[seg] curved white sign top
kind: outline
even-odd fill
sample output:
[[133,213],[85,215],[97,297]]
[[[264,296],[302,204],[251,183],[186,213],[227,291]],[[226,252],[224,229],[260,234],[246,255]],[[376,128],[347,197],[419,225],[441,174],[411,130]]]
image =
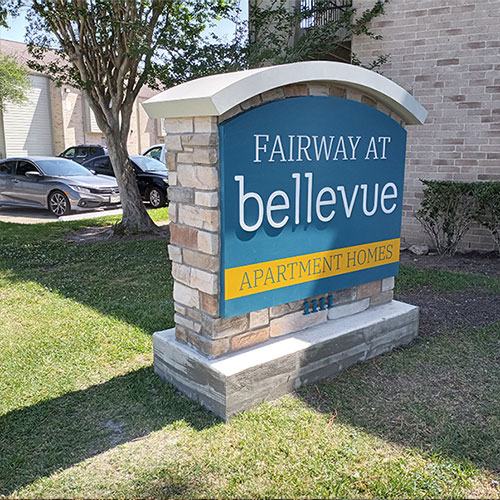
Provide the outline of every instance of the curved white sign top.
[[237,72],[214,75],[190,81],[167,90],[151,98],[142,104],[150,118],[179,118],[199,116],[219,116],[241,103],[261,93],[290,84],[313,82],[324,82],[353,88],[382,103],[402,117],[410,125],[423,124],[427,116],[427,111],[416,99],[401,87],[385,77],[379,74],[361,67],[343,63],[323,61],[309,61],[254,69]]

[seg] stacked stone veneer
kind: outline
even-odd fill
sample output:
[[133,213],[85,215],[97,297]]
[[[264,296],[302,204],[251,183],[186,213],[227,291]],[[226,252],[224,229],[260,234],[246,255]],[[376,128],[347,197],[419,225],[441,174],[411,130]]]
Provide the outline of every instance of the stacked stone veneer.
[[[422,190],[421,178],[462,181],[500,180],[500,0],[469,1],[465,0],[393,0],[385,6],[386,14],[375,19],[369,28],[384,39],[375,41],[363,36],[355,36],[352,45],[353,51],[366,64],[381,54],[389,54],[391,59],[378,70],[385,76],[401,86],[415,97],[430,112],[425,125],[412,127],[408,131],[407,163],[403,213],[403,236],[408,243],[422,242],[427,237],[414,216],[420,205]],[[462,249],[492,250],[495,246],[489,232],[476,226],[464,237]],[[375,0],[356,0],[355,5],[360,11],[373,5]]]
[[353,90],[315,82],[307,84],[296,84],[272,90],[257,96],[232,109],[220,117],[200,117],[166,120],[166,130],[167,162],[169,170],[169,188],[171,231],[170,255],[174,280],[175,321],[176,325],[175,335],[177,340],[191,345],[206,356],[214,358],[310,327],[339,319],[391,301],[393,297],[394,277],[332,292],[334,305],[332,309],[304,315],[303,310],[304,299],[229,318],[219,318],[220,264],[219,154],[218,124],[249,109],[274,100],[310,95],[321,95],[347,98],[368,104],[388,114],[404,126],[400,118],[383,105]]

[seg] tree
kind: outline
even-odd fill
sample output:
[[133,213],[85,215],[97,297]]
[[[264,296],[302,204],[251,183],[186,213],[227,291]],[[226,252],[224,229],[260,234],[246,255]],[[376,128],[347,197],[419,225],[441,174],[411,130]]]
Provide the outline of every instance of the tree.
[[[58,84],[66,83],[83,90],[87,96],[98,125],[104,134],[121,195],[123,215],[120,225],[123,232],[148,232],[156,229],[143,205],[127,150],[127,142],[133,105],[143,85],[159,88],[159,77],[171,83],[176,83],[168,72],[177,59],[195,52],[190,47],[203,45],[203,30],[216,18],[229,14],[233,6],[232,0],[34,0],[24,4],[29,6],[28,48],[34,59],[30,64],[32,68],[49,75]],[[19,0],[11,0],[18,5]]]
[[[153,87],[168,86],[208,74],[303,60],[328,59],[351,33],[378,38],[366,28],[369,21],[383,12],[383,6],[389,0],[377,0],[372,8],[359,15],[353,7],[346,8],[340,19],[307,28],[296,43],[291,43],[301,21],[320,15],[331,7],[331,1],[317,0],[311,9],[287,10],[282,0],[274,0],[268,8],[250,7],[251,29],[247,23],[238,23],[233,40],[225,41],[214,36],[210,43],[205,39],[204,30],[215,18],[237,16],[233,0],[0,0],[0,24],[5,21],[5,12],[14,12],[22,6],[29,7],[28,47],[35,60],[30,63],[31,68],[49,75],[58,84],[67,83],[83,90],[86,94],[99,126],[105,136],[110,156],[122,197],[123,217],[120,225],[124,232],[152,231],[156,227],[147,214],[138,191],[133,170],[128,157],[127,144],[133,103],[143,85]],[[370,67],[383,62],[384,55]],[[359,63],[354,55],[352,63]]]
[[349,44],[353,35],[366,36],[377,41],[382,37],[373,33],[369,28],[370,21],[385,13],[385,6],[389,0],[374,0],[372,7],[361,11],[355,8],[349,0],[316,0],[307,7],[289,8],[284,0],[249,0],[249,21],[240,21],[236,11],[233,15],[235,26],[234,38],[228,40],[212,35],[211,44],[204,46],[191,45],[189,57],[172,59],[168,72],[173,81],[163,80],[170,84],[176,82],[222,72],[235,71],[271,65],[313,60],[339,60],[344,56],[344,62],[363,66],[369,69],[376,69],[388,60],[388,54],[382,54],[364,66],[355,54],[351,52]]
[[[247,63],[249,67],[257,67],[270,64],[279,64],[312,60],[342,60],[361,66],[361,62],[348,46],[353,35],[363,35],[375,40],[381,39],[381,35],[375,35],[369,28],[370,21],[385,13],[385,5],[390,0],[376,0],[372,7],[360,12],[349,0],[317,0],[289,10],[283,0],[272,0],[267,7],[261,7],[259,0],[252,0],[249,15],[251,21],[249,41],[247,49]],[[388,60],[388,55],[381,55],[367,65],[368,70],[376,68]]]
[[[18,62],[16,58],[6,55],[0,53],[0,111],[4,111],[4,107],[7,102],[18,103],[23,103],[26,99],[26,91],[30,86],[30,82],[27,68],[22,64]],[[16,14],[19,6],[18,0],[9,2],[6,0],[0,0],[0,27],[8,28],[7,19],[9,14]]]
[[18,103],[23,103],[26,99],[26,91],[30,86],[30,82],[26,66],[19,63],[16,59],[11,56],[0,54],[0,111],[4,111],[4,107],[7,102]]
[[17,15],[19,7],[17,0],[0,0],[0,27],[8,28],[7,20],[9,15]]

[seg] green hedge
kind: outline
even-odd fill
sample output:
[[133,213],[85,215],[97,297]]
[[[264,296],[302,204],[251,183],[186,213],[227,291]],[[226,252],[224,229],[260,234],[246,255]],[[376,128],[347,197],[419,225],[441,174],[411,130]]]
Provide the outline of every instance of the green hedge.
[[498,251],[500,254],[500,181],[491,181],[487,182],[475,183],[474,193],[476,202],[474,217],[477,222],[489,230],[495,242]]
[[421,180],[424,185],[423,197],[420,210],[416,212],[416,217],[432,240],[439,254],[446,255],[453,255],[456,251],[460,242],[469,229],[473,222],[477,222],[489,230],[494,240],[498,250],[500,253],[500,181],[476,182],[463,182],[428,180]]

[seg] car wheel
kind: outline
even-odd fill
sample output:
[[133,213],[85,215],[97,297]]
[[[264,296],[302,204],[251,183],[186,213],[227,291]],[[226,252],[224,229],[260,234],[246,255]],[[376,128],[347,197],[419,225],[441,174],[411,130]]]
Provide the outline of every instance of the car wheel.
[[153,187],[149,189],[148,198],[149,202],[153,208],[157,208],[165,206],[167,199],[165,191],[157,187]]
[[66,195],[60,191],[54,191],[49,195],[48,202],[49,210],[55,215],[59,217],[67,214],[71,211],[71,206],[69,201]]

